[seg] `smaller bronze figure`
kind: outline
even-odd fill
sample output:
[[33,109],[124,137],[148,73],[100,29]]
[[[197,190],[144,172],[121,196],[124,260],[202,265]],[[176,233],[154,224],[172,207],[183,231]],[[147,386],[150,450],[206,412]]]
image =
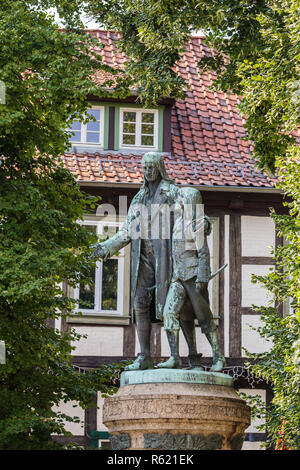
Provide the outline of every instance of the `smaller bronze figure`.
[[[225,359],[220,350],[216,327],[209,304],[208,282],[211,278],[210,259],[207,238],[211,230],[211,223],[208,217],[203,215],[199,218],[196,208],[201,206],[201,195],[199,191],[193,188],[184,188],[179,191],[177,201],[177,210],[175,210],[175,218],[172,243],[173,277],[169,289],[163,313],[164,324],[171,352],[171,356],[166,362],[158,364],[158,368],[181,368],[182,364],[179,354],[179,331],[181,326],[189,347],[189,353],[191,358],[190,365],[200,368],[199,363],[193,364],[192,357],[197,357],[194,335],[194,322],[184,321],[180,313],[187,299],[191,302],[194,314],[198,321],[202,331],[206,336],[212,348],[213,360],[211,371],[216,372],[221,371],[225,365]],[[190,210],[190,231],[186,225],[187,218],[184,211],[187,206]]]

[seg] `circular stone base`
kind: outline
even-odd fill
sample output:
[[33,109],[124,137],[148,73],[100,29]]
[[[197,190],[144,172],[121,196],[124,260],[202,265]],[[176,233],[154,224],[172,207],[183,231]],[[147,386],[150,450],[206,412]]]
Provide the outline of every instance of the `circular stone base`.
[[121,374],[120,386],[139,384],[144,383],[186,383],[231,386],[233,386],[233,380],[229,375],[216,372],[206,372],[200,369],[195,368],[190,370],[186,369],[150,369],[139,371],[126,371]]
[[205,372],[198,369],[187,370],[181,369],[155,369],[142,371],[126,371],[121,374],[121,386],[115,396],[104,399],[103,420],[111,435],[112,448],[134,450],[140,449],[173,450],[197,449],[222,450],[241,449],[244,437],[244,432],[250,423],[250,408],[238,396],[232,386],[232,379],[225,374]]

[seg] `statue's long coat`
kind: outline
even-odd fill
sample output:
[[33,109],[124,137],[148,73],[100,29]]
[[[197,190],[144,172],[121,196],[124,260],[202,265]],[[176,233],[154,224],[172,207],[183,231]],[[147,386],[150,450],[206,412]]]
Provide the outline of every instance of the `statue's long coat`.
[[[141,237],[133,237],[140,229],[138,220],[140,215],[139,209],[141,204],[145,204],[148,189],[146,185],[143,185],[139,192],[135,196],[130,205],[125,223],[119,230],[116,235],[102,243],[103,248],[107,249],[109,253],[105,258],[110,257],[126,245],[131,242],[131,310],[133,310],[134,301],[139,273],[141,248]],[[168,290],[172,277],[172,241],[173,219],[171,216],[170,221],[170,237],[163,239],[156,239],[152,241],[156,261],[156,284],[154,288],[155,292],[155,313],[152,319],[162,320],[163,309],[165,302]],[[178,188],[174,184],[169,181],[162,179],[158,188],[158,194],[155,203],[155,211],[152,215],[152,224],[159,215],[160,210],[165,205],[172,207],[175,203],[176,196],[178,192]]]
[[[165,212],[166,207],[174,209],[175,203],[180,191],[178,187],[169,180],[162,179],[159,185],[155,199],[155,209],[151,215],[151,223],[153,227],[162,213],[162,224],[166,225],[168,219],[169,226],[166,232],[170,236],[151,239],[153,246],[156,261],[155,276],[156,283],[153,287],[155,293],[153,306],[151,304],[151,321],[163,321],[163,311],[166,300],[169,287],[173,277],[173,272],[172,249],[174,250],[173,257],[181,257],[176,252],[176,246],[172,245],[172,239],[174,224],[173,212]],[[128,244],[131,243],[131,313],[133,318],[133,313],[134,300],[136,293],[137,283],[140,272],[141,238],[140,213],[141,207],[146,207],[146,201],[148,189],[145,183],[133,199],[128,211],[127,217],[125,222],[116,235],[101,244],[107,253],[105,259],[109,258]],[[193,253],[193,266],[198,264],[198,278],[203,282],[208,282],[210,271],[209,253],[206,236],[202,247],[198,252],[198,262],[196,261],[197,255]],[[180,315],[181,319],[190,320],[194,318],[194,312],[189,298],[187,298]],[[190,278],[190,272],[189,259],[185,259],[183,266],[184,278]],[[196,189],[192,190],[198,194],[198,198],[197,202],[201,204],[201,194]],[[188,254],[189,253],[185,253],[185,258]]]

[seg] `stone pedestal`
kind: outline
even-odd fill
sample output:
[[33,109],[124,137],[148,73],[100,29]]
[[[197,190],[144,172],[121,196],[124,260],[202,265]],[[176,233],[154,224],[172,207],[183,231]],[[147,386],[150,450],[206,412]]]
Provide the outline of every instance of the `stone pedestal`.
[[250,409],[238,396],[233,387],[232,379],[227,374],[205,372],[198,369],[187,370],[179,369],[155,369],[151,370],[122,372],[121,377],[121,386],[115,396],[104,399],[103,420],[111,435],[112,448],[134,450],[143,449],[154,450],[236,450],[241,449],[244,437],[244,432],[250,423]]

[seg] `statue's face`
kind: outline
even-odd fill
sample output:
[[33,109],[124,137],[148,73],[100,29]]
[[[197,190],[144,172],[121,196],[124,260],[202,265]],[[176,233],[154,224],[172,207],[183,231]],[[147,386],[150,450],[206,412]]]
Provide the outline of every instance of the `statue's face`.
[[142,162],[142,166],[143,172],[145,177],[148,182],[153,182],[157,180],[159,178],[160,174],[158,169],[154,161],[149,158],[145,158]]

